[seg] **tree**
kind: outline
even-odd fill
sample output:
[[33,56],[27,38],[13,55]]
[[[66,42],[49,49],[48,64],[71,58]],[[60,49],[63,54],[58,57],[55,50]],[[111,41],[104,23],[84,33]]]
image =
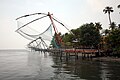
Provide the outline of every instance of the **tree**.
[[120,8],[120,5],[116,6],[119,8]]
[[72,46],[73,36],[74,35],[70,33],[66,33],[62,36],[63,42],[64,42],[66,46]]
[[88,24],[85,24],[80,27],[80,44],[83,46],[90,47],[88,48],[92,47],[97,48],[99,43],[100,43],[100,34],[96,29],[95,25],[92,23]]
[[114,53],[118,53],[116,54],[120,53],[120,29],[116,29],[112,31],[111,31],[110,35],[106,37],[106,42],[108,50],[114,51],[112,52]]
[[70,31],[74,34],[73,39],[74,41],[78,42],[79,41],[80,33],[80,29],[78,27],[77,29],[73,29]]
[[120,8],[120,4],[116,7]]
[[101,26],[103,25],[99,23],[101,22],[96,22],[98,23],[95,23],[96,30],[99,31],[103,28]]
[[111,20],[110,13],[114,11],[112,7],[106,6],[108,7],[104,7],[106,8],[102,11],[106,14],[107,13],[108,13],[109,21],[111,26]]
[[113,30],[117,27],[115,23],[116,22],[112,22],[110,26],[111,30]]
[[118,24],[118,29],[120,29],[120,24]]
[[110,30],[107,29],[106,28],[104,32],[106,36],[107,35],[110,33]]

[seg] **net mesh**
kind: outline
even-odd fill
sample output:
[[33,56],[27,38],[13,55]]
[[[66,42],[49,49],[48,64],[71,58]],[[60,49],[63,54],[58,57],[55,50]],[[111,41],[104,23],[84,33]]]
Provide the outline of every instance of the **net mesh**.
[[[23,23],[18,21],[17,24],[18,24],[18,28],[20,28],[19,30],[17,30],[18,33],[25,38],[32,41],[31,42],[33,42],[32,44],[29,44],[35,47],[38,48],[38,47],[40,48],[40,47],[43,48],[43,45],[42,45],[43,43],[41,44],[41,40],[40,39],[36,40],[37,38],[41,37],[44,40],[46,44],[47,43],[49,46],[52,39],[52,25],[50,24],[49,27],[46,30],[41,33],[34,29],[32,29],[31,27],[28,26],[25,26],[25,28],[24,27],[23,28],[20,28],[23,24]],[[34,41],[34,42],[33,41]],[[34,45],[33,45],[34,44]]]
[[[29,47],[32,47],[30,46],[38,48],[42,47],[42,48],[46,46],[46,44],[50,45],[52,40],[56,48],[60,48],[59,47],[56,42],[55,37],[52,36],[56,33],[55,32],[53,28],[53,24],[52,26],[50,19],[49,20],[48,15],[44,14],[44,15],[35,16],[36,15],[32,14],[33,16],[28,16],[30,15],[24,16],[26,18],[21,18],[21,17],[17,19],[17,23],[18,29],[15,31],[17,32],[22,36],[27,39],[32,41],[29,43]],[[54,22],[57,27],[57,29],[55,29],[59,32],[60,31],[62,35],[62,31],[64,33],[68,31],[68,30],[65,25],[64,25],[59,21],[55,18],[53,18]]]

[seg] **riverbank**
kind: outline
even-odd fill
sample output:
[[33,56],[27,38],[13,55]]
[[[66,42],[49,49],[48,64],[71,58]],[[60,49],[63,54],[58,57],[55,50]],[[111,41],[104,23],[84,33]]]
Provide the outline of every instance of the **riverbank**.
[[120,58],[114,57],[96,57],[98,58],[93,58],[93,60],[102,61],[111,61],[114,62],[112,61],[116,62],[120,62]]

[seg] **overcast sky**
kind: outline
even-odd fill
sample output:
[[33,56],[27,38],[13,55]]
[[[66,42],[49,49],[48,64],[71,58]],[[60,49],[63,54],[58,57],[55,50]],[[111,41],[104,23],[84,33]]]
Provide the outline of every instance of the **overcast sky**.
[[50,12],[54,14],[54,16],[55,16],[66,24],[69,25],[69,29],[77,28],[83,24],[93,22],[93,23],[97,22],[101,22],[102,26],[104,29],[109,28],[109,26],[108,15],[103,13],[103,9],[107,6],[109,6],[113,7],[114,11],[111,15],[112,21],[116,22],[116,24],[120,23],[120,13],[119,15],[120,9],[117,8],[117,5],[120,4],[120,0],[0,0],[0,37],[0,49],[24,49],[27,44],[29,41],[24,38],[14,31],[17,29],[17,25],[15,19],[20,16],[27,14],[39,12],[41,12],[45,13]]

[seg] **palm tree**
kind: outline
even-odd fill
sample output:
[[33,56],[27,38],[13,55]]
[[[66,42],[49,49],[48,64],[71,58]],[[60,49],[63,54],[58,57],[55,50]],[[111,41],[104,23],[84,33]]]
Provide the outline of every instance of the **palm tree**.
[[108,7],[104,7],[106,8],[102,11],[106,13],[104,14],[108,13],[110,25],[111,25],[111,20],[110,13],[114,11],[112,7],[106,6]]
[[110,26],[111,30],[113,30],[117,27],[115,23],[116,22],[112,22]]
[[98,23],[95,23],[96,30],[99,31],[103,28],[101,26],[103,25],[99,23],[101,22],[96,22]]
[[119,8],[120,8],[120,5],[116,6]]
[[120,29],[120,24],[118,24],[118,29]]
[[107,29],[106,28],[104,32],[106,36],[107,35],[110,33],[110,30]]

